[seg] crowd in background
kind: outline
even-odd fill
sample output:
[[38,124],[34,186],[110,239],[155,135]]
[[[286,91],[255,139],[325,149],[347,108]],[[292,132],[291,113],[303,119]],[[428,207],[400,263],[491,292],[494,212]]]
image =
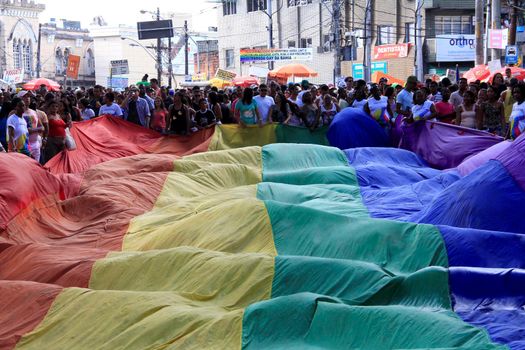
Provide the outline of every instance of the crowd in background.
[[262,126],[271,123],[281,123],[313,130],[330,125],[338,112],[351,106],[370,116],[388,133],[392,127],[395,119],[400,116],[408,123],[429,120],[437,121],[485,131],[510,138],[516,138],[525,129],[525,85],[508,74],[497,74],[487,83],[478,81],[469,83],[463,77],[454,85],[447,77],[439,82],[428,80],[421,84],[413,75],[407,78],[405,86],[390,83],[384,78],[374,85],[347,76],[344,86],[314,85],[305,80],[300,83],[280,85],[274,82],[250,87],[230,87],[220,90],[214,87],[201,88],[197,87],[174,90],[160,86],[155,78],[145,84],[133,85],[120,92],[97,85],[91,88],[69,89],[51,93],[44,85],[35,91],[3,92],[0,96],[0,151],[19,152],[27,155],[43,163],[68,147],[69,128],[74,121],[84,121],[103,115],[110,115],[124,119],[131,123],[165,134],[186,135],[219,124],[237,124],[242,128],[252,125]]

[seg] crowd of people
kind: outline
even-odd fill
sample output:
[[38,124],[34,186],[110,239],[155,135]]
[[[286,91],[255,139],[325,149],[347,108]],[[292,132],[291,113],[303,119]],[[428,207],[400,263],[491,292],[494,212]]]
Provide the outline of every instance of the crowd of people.
[[525,127],[525,84],[508,75],[495,74],[489,83],[477,81],[470,83],[463,77],[455,85],[446,77],[439,82],[428,80],[421,84],[414,76],[408,77],[404,86],[389,83],[387,79],[381,79],[378,84],[368,84],[363,80],[355,80],[351,77],[345,78],[345,86],[315,85],[304,79],[300,84],[294,83],[280,85],[275,82],[249,87],[236,87],[220,90],[214,87],[171,89],[159,86],[157,79],[152,79],[146,84],[133,85],[120,92],[97,85],[92,88],[69,89],[51,93],[44,85],[35,91],[3,92],[0,96],[0,151],[18,152],[30,156],[43,164],[55,155],[68,147],[69,134],[68,129],[73,121],[84,121],[103,115],[111,115],[164,134],[186,135],[219,124],[237,124],[242,128],[252,125],[262,126],[271,123],[281,123],[313,130],[330,125],[338,112],[349,107],[361,110],[375,120],[387,133],[392,128],[395,118],[402,117],[408,123],[429,120],[437,121],[485,131],[510,138],[516,138]]

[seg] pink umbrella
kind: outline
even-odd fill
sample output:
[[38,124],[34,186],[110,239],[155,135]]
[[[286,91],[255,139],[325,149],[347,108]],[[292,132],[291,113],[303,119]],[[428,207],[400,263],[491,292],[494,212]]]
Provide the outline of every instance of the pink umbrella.
[[60,84],[52,80],[44,78],[37,78],[39,79],[34,79],[24,84],[22,87],[25,90],[35,90],[39,89],[41,85],[45,85],[48,89],[48,90],[55,91],[59,91],[60,89]]
[[248,76],[241,76],[239,77],[235,77],[233,80],[233,84],[236,86],[249,87],[253,85],[259,85],[259,81],[256,77]]

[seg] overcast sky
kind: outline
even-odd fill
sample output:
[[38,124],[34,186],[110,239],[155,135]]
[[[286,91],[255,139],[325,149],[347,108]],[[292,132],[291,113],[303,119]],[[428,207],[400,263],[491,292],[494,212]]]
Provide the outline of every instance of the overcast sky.
[[87,27],[95,16],[102,16],[106,22],[110,25],[126,24],[135,25],[137,21],[152,20],[151,15],[143,15],[138,12],[142,9],[150,11],[156,11],[156,7],[160,7],[161,13],[172,12],[184,12],[193,14],[193,29],[204,30],[209,26],[216,26],[216,12],[212,9],[217,6],[214,0],[147,0],[143,1],[129,0],[93,0],[75,1],[53,0],[37,0],[38,3],[42,3],[46,5],[46,9],[42,14],[40,18],[41,22],[48,22],[50,18],[74,20],[78,20],[82,22],[83,27]]

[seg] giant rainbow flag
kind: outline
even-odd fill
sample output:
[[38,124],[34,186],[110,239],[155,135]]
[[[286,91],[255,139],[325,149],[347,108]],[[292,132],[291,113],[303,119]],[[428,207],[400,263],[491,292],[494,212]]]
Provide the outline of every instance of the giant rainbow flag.
[[[0,153],[0,349],[435,349],[525,349],[525,221],[525,138],[494,146],[454,168],[437,171],[412,152],[391,148],[358,148],[345,150],[316,144],[271,144],[238,148],[254,130],[235,130],[227,127],[203,131],[193,139],[164,138],[120,121],[100,118],[73,128],[79,150],[60,154],[45,169],[23,155]],[[279,127],[257,129],[260,143],[278,139]]]

